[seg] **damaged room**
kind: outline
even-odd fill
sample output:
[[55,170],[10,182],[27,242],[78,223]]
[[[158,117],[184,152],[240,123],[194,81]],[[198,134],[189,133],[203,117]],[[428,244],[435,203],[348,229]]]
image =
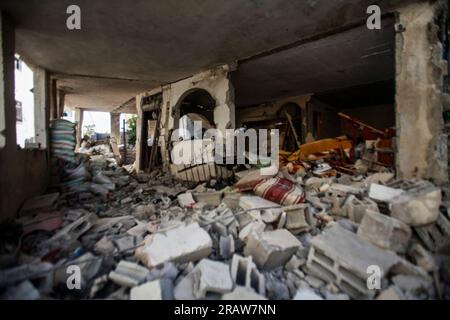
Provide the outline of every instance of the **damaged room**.
[[448,1],[364,1],[213,1],[155,2],[118,0],[111,7],[106,0],[82,1],[71,5],[62,1],[0,1],[0,300],[169,300],[173,302],[207,300],[260,301],[301,300],[450,300],[450,217],[449,152],[450,105],[449,66],[450,11]]

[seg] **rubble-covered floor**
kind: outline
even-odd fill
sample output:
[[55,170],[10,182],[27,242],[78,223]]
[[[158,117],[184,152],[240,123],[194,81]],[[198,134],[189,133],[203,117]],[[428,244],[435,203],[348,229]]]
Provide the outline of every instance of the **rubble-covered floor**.
[[[3,223],[1,227],[0,294],[3,299],[228,299],[236,300],[279,299],[319,300],[378,299],[450,299],[450,225],[446,202],[441,200],[441,190],[426,181],[396,181],[389,171],[320,177],[317,170],[300,170],[293,174],[286,168],[279,171],[277,179],[262,180],[256,169],[237,173],[238,184],[232,185],[219,181],[190,186],[175,181],[160,169],[148,174],[131,174],[123,167],[118,167],[107,146],[98,146],[89,150],[88,154],[76,154],[76,164],[64,166],[64,181],[58,183],[55,193],[32,199],[25,204],[17,220]],[[272,198],[287,187],[292,192],[277,203],[256,195]],[[78,289],[73,266],[81,270],[81,285]],[[270,185],[261,193],[257,186],[265,183]]]

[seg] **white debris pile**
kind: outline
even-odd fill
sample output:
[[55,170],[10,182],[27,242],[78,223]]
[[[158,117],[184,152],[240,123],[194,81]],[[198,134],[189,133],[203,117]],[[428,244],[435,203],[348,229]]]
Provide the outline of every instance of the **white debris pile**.
[[[238,174],[241,178],[237,186],[225,186],[212,182],[189,188],[175,181],[160,170],[150,173],[131,176],[101,151],[73,170],[81,175],[85,168],[90,176],[89,180],[62,191],[27,201],[16,223],[17,231],[2,248],[0,259],[0,295],[7,299],[73,298],[153,300],[166,299],[231,299],[235,300],[294,299],[299,300],[400,299],[450,299],[450,219],[441,190],[427,181],[395,180],[392,174],[383,173],[361,176],[338,175],[334,177],[321,177],[306,171],[294,176],[282,172],[267,179],[253,172]],[[82,276],[79,283],[66,271],[73,266],[80,268]]]

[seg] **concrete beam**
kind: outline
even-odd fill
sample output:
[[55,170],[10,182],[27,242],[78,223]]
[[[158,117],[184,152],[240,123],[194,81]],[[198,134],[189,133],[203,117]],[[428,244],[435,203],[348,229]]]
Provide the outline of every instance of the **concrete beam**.
[[397,173],[400,178],[418,178],[429,179],[438,184],[445,184],[448,180],[447,145],[447,136],[443,133],[444,126],[442,96],[443,78],[446,73],[447,66],[442,59],[442,46],[438,38],[438,29],[433,20],[443,7],[443,1],[425,2],[409,4],[399,10],[399,23],[404,27],[404,31],[397,33],[396,40],[396,105],[397,139]]
[[120,156],[120,153],[118,145],[119,145],[121,140],[120,137],[120,113],[110,113],[111,132],[110,139],[110,143],[114,154],[119,160]]

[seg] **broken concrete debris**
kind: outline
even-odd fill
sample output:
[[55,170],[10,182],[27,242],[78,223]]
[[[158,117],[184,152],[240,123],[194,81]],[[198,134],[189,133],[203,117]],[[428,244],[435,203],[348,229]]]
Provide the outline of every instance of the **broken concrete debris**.
[[130,291],[130,300],[169,300],[173,299],[173,290],[172,283],[166,279],[156,280],[134,287]]
[[136,250],[136,258],[149,268],[157,267],[168,261],[181,263],[200,260],[206,257],[211,253],[212,247],[212,240],[208,233],[200,227],[197,223],[193,223],[186,226],[182,226],[168,231],[164,233],[158,233],[147,236],[144,242],[144,245]]
[[258,234],[253,232],[253,233],[249,235],[248,240],[244,252],[246,256],[252,256],[255,262],[261,269],[268,270],[284,265],[292,256],[300,246],[300,241],[293,236],[288,230],[282,229],[283,230],[268,231]]
[[405,253],[412,234],[411,228],[403,222],[388,216],[375,212],[367,211],[358,229],[358,236],[363,239],[381,248],[401,253]]
[[[276,299],[320,300],[375,299],[386,300],[450,298],[449,273],[450,224],[445,199],[441,197],[441,190],[427,182],[412,180],[396,180],[391,172],[376,172],[371,175],[369,169],[337,174],[334,165],[317,167],[297,160],[282,165],[278,174],[263,177],[258,169],[236,174],[243,178],[235,185],[217,181],[213,184],[181,184],[159,170],[149,174],[129,173],[119,166],[106,150],[98,148],[71,156],[69,164],[59,158],[64,163],[60,183],[49,194],[27,201],[16,222],[23,228],[18,233],[23,239],[20,247],[17,243],[0,256],[0,296],[5,299],[64,298],[68,296],[66,266],[76,264],[83,271],[82,290],[76,298],[150,300],[173,299],[212,299],[253,300]],[[369,266],[378,266],[380,270],[380,290],[370,290],[367,285]]]

